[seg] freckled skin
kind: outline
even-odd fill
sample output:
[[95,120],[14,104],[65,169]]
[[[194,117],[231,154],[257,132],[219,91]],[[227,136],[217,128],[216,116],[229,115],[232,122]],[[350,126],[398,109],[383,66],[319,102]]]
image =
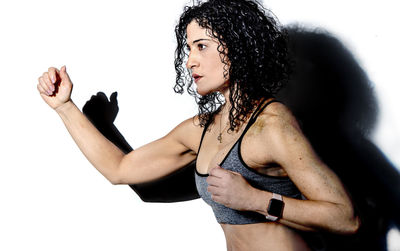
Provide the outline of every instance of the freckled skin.
[[265,122],[262,120],[258,120],[252,125],[252,129],[251,134],[260,134],[265,126]]

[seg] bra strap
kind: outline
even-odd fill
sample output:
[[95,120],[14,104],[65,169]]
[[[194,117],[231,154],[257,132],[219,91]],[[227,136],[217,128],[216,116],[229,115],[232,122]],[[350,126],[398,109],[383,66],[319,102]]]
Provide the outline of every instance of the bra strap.
[[273,98],[269,98],[271,99],[263,100],[254,112],[250,118],[249,121],[246,126],[241,136],[240,135],[240,139],[244,136],[247,131],[256,120],[260,113],[262,113],[265,108],[270,104],[276,102],[281,102]]
[[254,112],[251,118],[251,120],[254,120],[255,121],[260,113],[262,113],[265,108],[270,104],[274,102],[281,102],[279,101],[274,98],[270,98],[270,99],[265,100],[262,102],[266,101],[267,102],[263,105],[260,105],[258,109]]

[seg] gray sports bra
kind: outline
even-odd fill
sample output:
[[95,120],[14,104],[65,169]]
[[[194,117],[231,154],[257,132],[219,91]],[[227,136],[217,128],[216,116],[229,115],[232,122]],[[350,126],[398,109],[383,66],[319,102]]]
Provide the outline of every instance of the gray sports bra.
[[[275,193],[294,198],[301,199],[301,194],[292,181],[287,177],[281,177],[271,176],[257,172],[246,165],[242,158],[240,148],[241,142],[243,137],[247,131],[256,120],[258,115],[262,112],[264,108],[273,102],[277,102],[276,99],[268,102],[264,105],[260,105],[252,115],[242,134],[233,146],[220,164],[222,168],[240,173],[253,187]],[[248,224],[266,222],[268,221],[264,215],[250,211],[240,211],[229,208],[212,200],[210,194],[207,190],[208,185],[206,181],[208,174],[201,174],[195,168],[195,180],[197,189],[199,194],[204,201],[211,206],[218,222],[226,224]],[[208,125],[206,125],[203,132],[200,143],[199,148],[200,149]]]

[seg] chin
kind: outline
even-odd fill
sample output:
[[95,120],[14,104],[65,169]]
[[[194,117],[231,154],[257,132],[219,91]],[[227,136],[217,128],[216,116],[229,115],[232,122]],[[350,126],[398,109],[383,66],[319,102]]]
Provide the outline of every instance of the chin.
[[[197,86],[196,91],[199,95],[203,96],[216,92],[220,91],[219,90],[214,88],[205,88],[204,87],[205,86]],[[200,87],[202,87],[204,88],[202,88]]]
[[205,90],[198,87],[197,88],[196,90],[199,95],[204,96],[212,92],[209,90]]

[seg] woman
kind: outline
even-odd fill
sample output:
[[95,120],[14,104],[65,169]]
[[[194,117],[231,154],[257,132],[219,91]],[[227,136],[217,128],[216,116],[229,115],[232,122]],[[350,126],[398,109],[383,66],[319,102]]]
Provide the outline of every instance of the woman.
[[[285,38],[272,17],[266,15],[261,6],[254,2],[242,0],[232,1],[212,0],[185,9],[176,28],[178,44],[175,62],[177,77],[175,91],[182,92],[184,86],[188,84],[188,92],[195,96],[199,107],[199,115],[184,121],[162,138],[125,154],[99,133],[74,104],[71,99],[72,84],[64,66],[59,70],[52,67],[39,78],[38,90],[45,102],[59,114],[78,146],[95,168],[114,184],[132,184],[146,182],[163,177],[183,167],[197,158],[196,185],[202,198],[212,206],[216,217],[225,233],[228,250],[306,250],[310,248],[297,230],[309,231],[324,230],[346,234],[357,232],[359,224],[350,199],[338,177],[319,159],[302,133],[296,121],[288,109],[273,98],[288,75]],[[197,91],[192,90],[192,80],[196,81]],[[61,79],[58,86],[57,75]]]

